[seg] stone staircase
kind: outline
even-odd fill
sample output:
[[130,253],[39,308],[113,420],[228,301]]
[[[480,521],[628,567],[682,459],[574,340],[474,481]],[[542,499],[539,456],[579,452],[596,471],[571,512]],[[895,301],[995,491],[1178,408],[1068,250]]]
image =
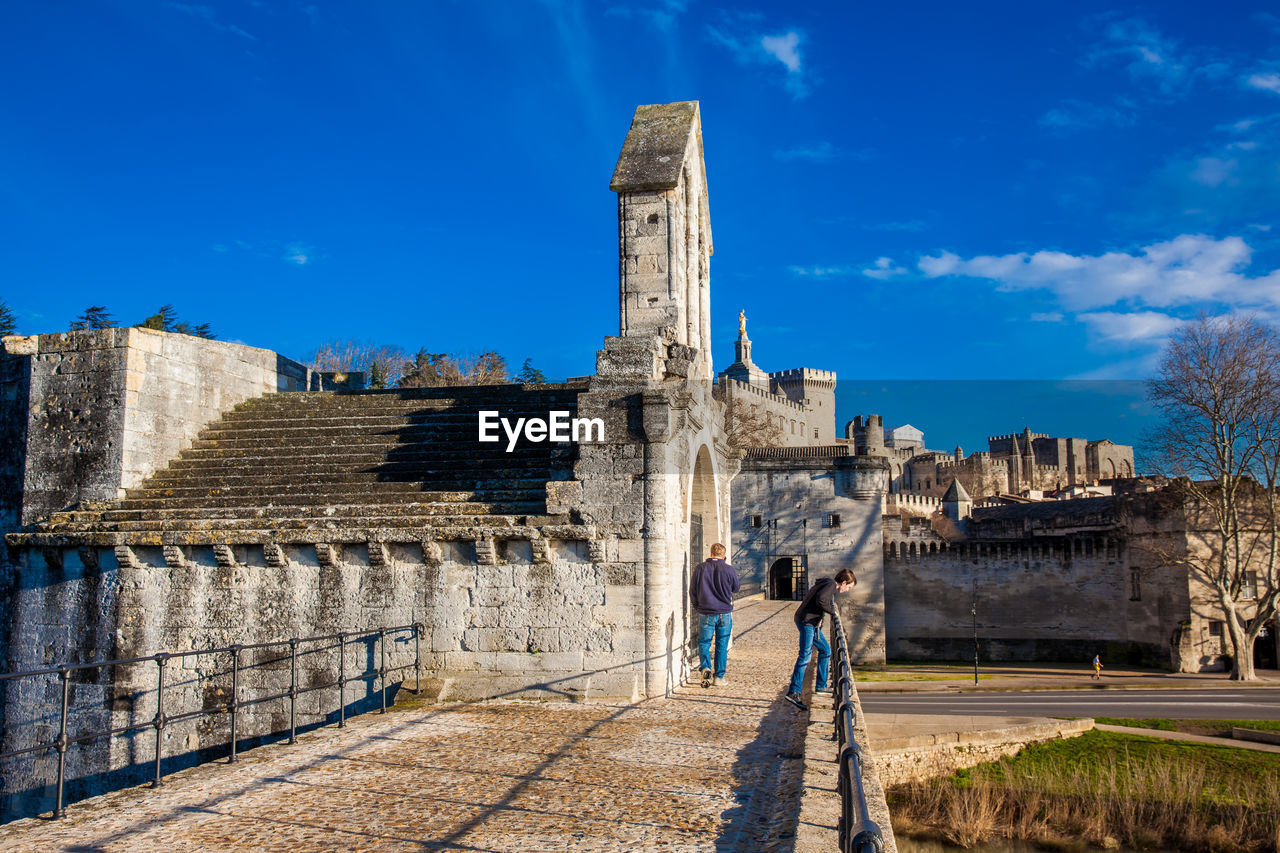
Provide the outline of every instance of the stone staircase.
[[241,404],[204,430],[187,450],[123,498],[59,512],[27,530],[6,536],[9,546],[76,547],[396,541],[420,541],[496,530],[573,524],[574,518],[547,512],[548,482],[572,479],[577,445],[521,442],[509,453],[506,439],[490,444],[477,442],[478,411],[492,409],[504,417],[547,417],[550,410],[568,410],[573,417],[583,385],[524,385],[340,393],[274,393]]

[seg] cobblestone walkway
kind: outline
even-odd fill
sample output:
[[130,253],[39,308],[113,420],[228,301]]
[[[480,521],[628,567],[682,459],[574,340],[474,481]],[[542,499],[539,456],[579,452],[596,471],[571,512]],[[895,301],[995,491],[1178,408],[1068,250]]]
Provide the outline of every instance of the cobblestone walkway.
[[738,605],[726,687],[681,687],[672,697],[629,706],[518,702],[434,706],[354,718],[344,731],[329,727],[304,736],[296,746],[269,746],[245,753],[239,765],[208,764],[169,776],[163,789],[135,788],[72,804],[64,821],[24,820],[0,828],[0,849],[54,851],[355,851],[737,851],[759,853],[787,848],[794,836],[802,771],[805,719],[780,697],[794,657],[793,604],[748,600]]

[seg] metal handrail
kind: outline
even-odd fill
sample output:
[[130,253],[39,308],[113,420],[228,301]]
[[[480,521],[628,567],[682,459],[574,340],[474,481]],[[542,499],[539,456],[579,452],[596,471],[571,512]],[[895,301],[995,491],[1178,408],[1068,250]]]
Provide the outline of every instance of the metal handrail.
[[838,761],[839,766],[838,789],[841,802],[841,814],[838,825],[839,847],[840,853],[883,853],[885,848],[882,832],[870,816],[864,791],[862,772],[864,760],[863,751],[854,736],[857,710],[853,700],[853,680],[846,638],[842,623],[838,615],[833,617],[836,636],[834,659],[835,739],[840,750]]
[[[237,713],[239,709],[282,699],[289,700],[289,744],[296,743],[296,706],[299,695],[336,686],[338,690],[338,728],[346,727],[345,684],[375,676],[381,683],[381,713],[387,713],[387,674],[411,668],[415,671],[415,693],[421,686],[421,635],[424,624],[416,623],[361,631],[342,631],[330,634],[178,652],[162,652],[152,655],[85,663],[66,663],[47,668],[0,674],[0,683],[26,678],[55,675],[62,681],[58,736],[49,742],[0,753],[0,760],[52,749],[58,753],[54,818],[65,817],[64,791],[66,752],[70,746],[147,728],[155,728],[155,772],[152,787],[162,787],[163,734],[166,727],[175,723],[208,715],[230,713],[229,764],[237,761]],[[157,709],[152,720],[68,737],[71,672],[147,662],[157,664]],[[227,653],[231,654],[231,688],[229,701],[193,711],[170,715],[165,713],[166,664],[172,659]],[[240,655],[244,652],[278,646],[289,646],[290,679],[288,691],[244,700],[239,699]],[[338,640],[338,677],[335,681],[298,688],[298,649],[301,644],[326,642]],[[378,637],[379,667],[346,676],[345,648],[347,641]],[[412,630],[414,643],[414,663],[387,667],[386,640],[388,634]]]

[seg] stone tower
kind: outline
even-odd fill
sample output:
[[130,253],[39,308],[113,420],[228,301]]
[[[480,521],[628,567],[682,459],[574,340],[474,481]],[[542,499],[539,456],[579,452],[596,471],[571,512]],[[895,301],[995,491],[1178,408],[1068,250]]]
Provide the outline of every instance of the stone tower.
[[882,416],[877,414],[867,415],[865,438],[867,455],[884,455],[885,448]]
[[637,107],[609,187],[618,194],[620,289],[620,336],[656,336],[669,343],[690,347],[692,364],[689,379],[712,379],[709,289],[709,258],[713,252],[698,102],[691,101]]
[[816,435],[806,436],[816,443],[826,445],[833,444],[835,440],[834,422],[836,376],[835,372],[806,368],[773,372],[770,377],[777,392],[797,403],[812,409],[819,416],[812,419]]
[[745,325],[745,317],[741,317],[738,338],[735,342],[735,362],[724,370],[723,374],[728,377],[754,386],[766,391],[770,391],[770,375],[754,363],[751,356],[751,342],[747,335]]
[[954,479],[951,483],[941,500],[941,506],[945,515],[953,521],[959,524],[972,514],[973,502],[971,497],[958,479]]

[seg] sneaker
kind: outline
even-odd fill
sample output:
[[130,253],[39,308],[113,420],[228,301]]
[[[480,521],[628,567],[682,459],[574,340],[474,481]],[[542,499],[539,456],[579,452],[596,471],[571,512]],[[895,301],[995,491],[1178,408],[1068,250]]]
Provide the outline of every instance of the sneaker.
[[719,687],[723,686],[727,686],[729,683],[724,676],[718,676],[713,679],[713,686]]
[[801,695],[793,693],[788,693],[785,697],[786,701],[787,701],[802,711],[807,710],[807,705],[802,700]]
[[708,688],[712,686],[713,677],[712,672],[709,668],[703,668],[700,673],[701,677],[701,686],[704,688]]
[[830,685],[825,687],[816,687],[814,691],[815,693],[827,695],[833,695],[833,689]]

